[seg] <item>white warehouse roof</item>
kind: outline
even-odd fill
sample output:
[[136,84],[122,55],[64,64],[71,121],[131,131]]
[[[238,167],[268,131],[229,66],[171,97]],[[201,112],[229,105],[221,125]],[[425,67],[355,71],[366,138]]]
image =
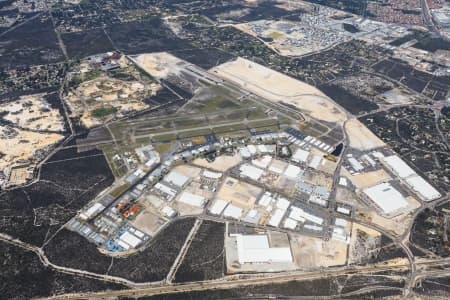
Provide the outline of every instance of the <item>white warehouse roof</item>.
[[173,171],[172,170],[169,174],[164,177],[164,181],[171,183],[179,187],[183,187],[188,181],[189,179],[190,178],[180,173]]
[[155,188],[164,193],[168,195],[172,198],[177,195],[177,191],[161,183],[157,183],[155,186]]
[[401,178],[406,178],[412,175],[416,174],[414,170],[405,163],[401,158],[396,155],[392,155],[392,156],[382,158],[385,163]]
[[297,149],[297,150],[293,155],[291,158],[292,161],[299,162],[306,162],[309,154],[309,152],[301,149]]
[[226,217],[230,217],[236,219],[240,219],[240,218],[242,214],[242,209],[238,207],[231,204],[229,204],[226,208],[224,212],[223,211],[223,216]]
[[204,170],[202,175],[205,177],[213,179],[220,179],[222,177],[222,173],[218,172],[213,172],[208,170]]
[[284,175],[289,178],[294,178],[292,179],[298,178],[301,173],[302,169],[297,166],[291,164],[290,163],[284,172]]
[[416,192],[424,199],[427,201],[430,201],[438,198],[442,195],[431,185],[424,179],[421,177],[417,175],[406,179],[406,181],[411,188]]
[[344,219],[338,218],[336,218],[335,223],[335,225],[343,227],[346,227],[348,223],[349,222]]
[[269,225],[274,227],[278,227],[285,213],[285,210],[280,209],[276,209],[275,213],[273,214],[268,223]]
[[275,200],[270,192],[265,192],[258,201],[258,204],[263,206],[266,207],[273,201]]
[[281,209],[282,210],[287,210],[288,206],[289,208],[290,202],[290,201],[283,197],[278,197],[277,203],[276,204],[277,208]]
[[255,167],[248,164],[245,164],[240,167],[241,176],[242,175],[256,181],[264,174],[264,171],[261,169]]
[[171,218],[175,216],[176,215],[176,211],[169,206],[164,206],[161,211],[168,217]]
[[255,146],[253,145],[248,145],[247,148],[249,152],[253,155],[255,155],[257,152],[257,150]]
[[307,220],[314,223],[321,225],[323,224],[324,220],[321,218],[317,216],[311,214],[298,207],[293,206],[292,205],[291,210],[289,217],[300,222],[304,222]]
[[251,154],[247,148],[248,147],[241,147],[239,150],[241,156],[245,158],[248,158],[252,155]]
[[393,187],[388,183],[382,183],[377,185],[367,188],[363,191],[384,213],[389,214],[403,208],[407,206],[408,204],[402,194]]
[[275,146],[273,145],[259,145],[257,146],[260,153],[274,153],[275,151]]
[[141,243],[141,240],[127,231],[120,236],[120,240],[121,240],[126,243],[130,245],[130,246],[134,248]]
[[352,212],[348,209],[344,207],[337,207],[337,211],[343,214],[348,215]]
[[178,201],[192,206],[199,207],[203,207],[206,201],[206,198],[203,197],[198,195],[192,194],[188,192],[183,192],[179,198]]
[[258,167],[263,169],[267,168],[272,160],[272,157],[268,155],[264,155],[263,157],[259,157],[252,160],[252,164]]
[[220,199],[216,199],[218,200],[215,200],[211,207],[209,209],[210,213],[214,214],[215,215],[220,215],[227,205],[229,203],[225,201]]
[[99,212],[105,208],[105,206],[98,202],[93,205],[86,211],[85,212],[80,214],[80,217],[84,219],[86,219],[91,218],[91,217]]
[[322,158],[320,156],[316,155],[314,155],[310,162],[308,166],[314,169],[317,169],[319,166],[322,160]]
[[290,247],[271,248],[268,241],[267,235],[246,235],[236,234],[237,247],[238,253],[238,259],[239,263],[259,263],[282,262],[292,262],[292,256],[291,252]]
[[297,227],[298,223],[298,222],[292,219],[288,218],[286,218],[284,222],[284,223],[283,227],[285,228],[294,230]]
[[353,157],[349,157],[351,158],[348,158],[348,161],[355,171],[358,172],[364,169],[364,166],[357,160]]
[[126,243],[119,239],[117,242],[117,244],[126,250],[128,250],[130,247],[130,245],[126,244]]

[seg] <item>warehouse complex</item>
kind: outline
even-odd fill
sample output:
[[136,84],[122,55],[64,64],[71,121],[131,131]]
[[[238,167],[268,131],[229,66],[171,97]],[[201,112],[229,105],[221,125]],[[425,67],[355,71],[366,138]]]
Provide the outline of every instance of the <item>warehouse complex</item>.
[[[339,180],[335,180],[338,163],[338,147],[332,147],[293,128],[281,132],[256,134],[247,140],[237,139],[214,141],[188,147],[173,154],[163,161],[150,145],[135,149],[141,165],[124,177],[123,182],[129,187],[116,197],[106,193],[85,208],[67,226],[72,230],[77,231],[111,255],[127,255],[142,248],[166,225],[174,219],[192,216],[233,224],[233,229],[228,229],[224,237],[227,269],[231,273],[242,272],[294,270],[304,264],[301,252],[294,246],[303,236],[315,241],[332,245],[340,251],[333,252],[341,264],[352,242],[352,222],[347,219],[353,216],[353,207],[345,202],[339,202],[332,196],[336,188],[335,184],[355,193],[364,205],[372,209],[375,214],[396,222],[418,207],[418,201],[431,201],[442,196],[439,192],[390,150],[383,148],[368,152],[348,152],[343,159],[343,172],[338,172]],[[331,255],[320,252],[324,260]]]
[[267,235],[262,234],[260,235],[247,235],[237,234],[232,236],[236,238],[237,249],[238,253],[238,260],[240,264],[249,263],[260,263],[283,262],[292,262],[292,256],[291,251],[289,247],[270,247],[269,242]]
[[441,195],[438,191],[419,175],[400,158],[396,154],[388,157],[384,157],[382,160],[390,170],[394,173],[406,183],[419,197],[425,201],[431,201],[441,197]]
[[382,210],[384,214],[389,215],[393,215],[396,213],[402,212],[400,211],[408,206],[408,204],[402,194],[388,183],[382,183],[371,187],[364,190],[364,193],[368,199],[370,199],[378,208]]

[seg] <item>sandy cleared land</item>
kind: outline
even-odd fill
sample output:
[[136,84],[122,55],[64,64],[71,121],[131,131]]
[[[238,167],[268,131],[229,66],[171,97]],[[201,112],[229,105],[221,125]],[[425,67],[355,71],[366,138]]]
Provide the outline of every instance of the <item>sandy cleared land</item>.
[[379,183],[386,182],[393,178],[384,170],[382,169],[374,171],[359,174],[355,175],[351,175],[348,171],[343,168],[343,175],[350,179],[353,184],[358,188],[361,189],[375,185]]
[[305,112],[310,116],[319,120],[331,122],[342,122],[347,119],[346,114],[340,110],[333,102],[320,91],[314,87],[285,75],[243,58],[239,58],[233,61],[228,62],[211,69],[211,72],[226,80],[231,81],[239,85],[243,88],[251,92],[274,102],[283,102],[288,103],[297,107]]
[[309,3],[302,1],[282,0],[278,0],[276,5],[275,6],[289,11],[296,10],[301,8],[307,11],[311,10],[313,7],[314,6],[310,3]]
[[182,174],[192,179],[197,178],[199,177],[202,170],[199,168],[193,166],[183,165],[179,165],[171,170]]
[[23,167],[19,168],[13,168],[10,173],[9,179],[9,183],[13,185],[18,185],[26,183],[32,176],[32,173],[28,172],[28,167]]
[[404,209],[405,213],[393,218],[389,219],[385,218],[381,216],[375,211],[370,214],[371,222],[378,225],[399,235],[403,234],[409,227],[408,226],[413,220],[409,213],[415,210],[420,207],[420,203],[413,197],[410,196],[405,198],[408,204],[407,208]]
[[0,159],[0,169],[4,169],[20,160],[24,160],[32,158],[33,155],[36,150],[42,149],[55,143],[63,139],[63,135],[54,133],[40,133],[14,129],[16,135],[10,138],[6,137],[2,134],[6,129],[0,125],[0,137],[1,141],[0,146],[0,153],[4,154]]
[[138,229],[151,236],[153,236],[157,233],[160,228],[166,221],[160,217],[149,208],[147,206],[143,211],[139,213],[135,220],[130,221],[131,224]]
[[[374,211],[370,214],[371,222],[382,227],[399,235],[403,234],[408,227],[408,222],[404,215],[400,216],[390,219],[385,218],[381,216]],[[410,220],[411,222],[411,218],[409,218]]]
[[296,265],[301,268],[308,268],[325,267],[343,265],[346,263],[347,249],[347,244],[343,242],[333,240],[325,241],[323,239],[298,235],[291,235],[291,247]]
[[212,162],[208,162],[206,159],[202,158],[195,159],[192,164],[202,167],[210,169],[217,171],[222,172],[226,171],[241,163],[242,160],[240,155],[236,153],[232,156],[224,155],[222,155],[218,157]]
[[412,95],[405,94],[405,93],[398,89],[393,89],[391,90],[386,92],[380,95],[384,100],[390,104],[408,104],[412,103],[411,98]]
[[336,201],[337,201],[348,204],[352,206],[356,209],[362,208],[366,208],[367,207],[364,203],[360,201],[356,194],[348,189],[337,185],[336,190]]
[[140,54],[133,58],[136,64],[147,72],[153,76],[157,78],[166,78],[170,74],[176,74],[188,63],[168,53],[164,52],[158,52],[160,53]]
[[352,119],[347,121],[345,125],[345,129],[349,137],[350,142],[350,146],[356,149],[363,151],[371,150],[377,148],[385,146],[385,143],[376,136],[366,127],[360,122],[356,119]]
[[64,120],[58,109],[52,108],[48,102],[43,98],[44,94],[37,94],[35,95],[23,96],[18,100],[3,104],[0,108],[0,112],[7,113],[3,118],[23,128],[35,130],[64,131]]
[[217,195],[216,194],[216,199],[221,199],[226,201],[231,202],[236,205],[243,208],[252,208],[256,201],[258,195],[262,192],[261,188],[257,187],[230,177],[227,177],[224,182]]
[[357,232],[360,231],[365,232],[369,238],[371,238],[376,239],[381,237],[381,233],[365,226],[359,224],[353,223],[349,251],[349,263],[354,263],[358,261],[362,256],[366,255],[366,253],[361,253],[361,250],[356,249],[357,236]]
[[[337,163],[331,161],[327,159],[322,159],[320,164],[317,169],[321,171],[330,175],[333,175],[337,167]],[[310,152],[308,163],[312,160],[314,155],[321,157],[322,157],[328,153],[323,152],[316,148],[312,148]]]
[[[89,128],[104,123],[104,118],[115,116],[123,116],[130,111],[139,111],[150,107],[144,101],[145,97],[150,94],[155,94],[160,87],[156,85],[145,86],[141,83],[137,81],[125,81],[111,78],[107,76],[103,76],[99,78],[81,83],[74,91],[70,91],[65,98],[65,100],[74,116],[80,116],[83,124]],[[118,111],[103,118],[99,118],[92,115],[92,111],[96,109],[106,107],[115,107]]]
[[211,191],[207,189],[202,188],[202,186],[201,182],[197,181],[194,181],[190,183],[184,190],[185,191],[195,195],[201,196],[207,199],[212,199],[212,198],[214,195],[215,194]]
[[[259,38],[257,33],[250,27],[248,23],[239,23],[241,24],[230,25],[241,31],[256,38]],[[266,42],[261,39],[259,40],[262,42],[268,47],[276,52],[278,52],[282,55],[288,56],[293,54],[288,53],[282,49],[280,51],[280,49],[275,47],[270,43]]]
[[172,206],[179,214],[181,216],[188,216],[199,215],[203,213],[203,208],[193,206],[176,201],[175,201]]

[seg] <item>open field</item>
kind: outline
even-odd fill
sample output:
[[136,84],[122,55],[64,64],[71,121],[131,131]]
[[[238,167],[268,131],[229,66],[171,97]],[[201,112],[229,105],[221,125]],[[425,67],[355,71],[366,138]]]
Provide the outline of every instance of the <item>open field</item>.
[[345,176],[351,180],[351,181],[357,188],[362,189],[384,182],[386,182],[392,179],[390,175],[383,169],[381,169],[374,171],[368,172],[352,175],[347,171],[344,169],[342,169]]
[[342,122],[346,120],[346,116],[344,112],[340,111],[324,94],[314,87],[250,61],[242,58],[239,58],[234,61],[226,63],[212,69],[211,72],[227,80],[229,80],[254,93],[269,100],[276,102],[283,102],[292,105],[305,112],[310,116],[319,120],[330,122]]
[[209,162],[205,159],[203,158],[199,158],[193,161],[193,164],[201,167],[205,167],[211,169],[222,172],[226,171],[241,163],[241,159],[240,155],[237,153],[232,156],[222,155],[216,158],[213,162]]
[[166,52],[159,52],[161,53],[140,54],[133,58],[134,62],[141,68],[153,76],[162,79],[167,78],[171,74],[178,74],[181,70],[180,65],[185,65],[186,63],[182,60]]
[[54,133],[41,133],[17,129],[13,129],[2,126],[0,126],[0,136],[2,140],[0,144],[0,153],[4,154],[0,157],[0,169],[3,170],[20,160],[31,160],[36,150],[43,150],[47,147],[51,146],[62,140],[64,136],[62,134]]
[[65,127],[64,120],[59,111],[51,106],[49,102],[45,99],[43,94],[36,94],[34,95],[22,96],[18,100],[2,104],[0,108],[0,118],[24,129],[48,131],[60,132],[64,131]]
[[295,261],[298,267],[303,268],[326,267],[346,264],[347,250],[347,244],[343,242],[334,240],[326,241],[321,239],[297,234],[294,234],[290,236],[291,247]]
[[350,142],[350,146],[359,150],[364,151],[370,150],[381,147],[385,146],[385,143],[369,130],[369,129],[356,119],[350,119],[345,125],[345,129],[349,138]]
[[235,179],[230,177],[229,177],[224,180],[224,183],[218,193],[216,197],[217,199],[221,199],[232,203],[241,207],[246,207],[250,208],[255,204],[257,197],[262,191],[262,189],[258,187],[249,184]]
[[167,222],[152,211],[149,207],[149,205],[146,205],[145,201],[142,201],[143,206],[146,206],[133,221],[130,222],[131,225],[145,233],[151,236],[153,236],[157,233],[161,226],[162,226]]

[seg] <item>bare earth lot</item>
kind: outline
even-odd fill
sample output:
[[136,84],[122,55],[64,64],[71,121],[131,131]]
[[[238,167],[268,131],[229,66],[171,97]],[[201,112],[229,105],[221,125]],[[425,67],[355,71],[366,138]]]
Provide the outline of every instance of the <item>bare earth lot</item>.
[[346,120],[346,116],[332,101],[316,88],[298,80],[292,78],[248,60],[241,58],[235,60],[221,65],[211,70],[214,74],[227,80],[231,81],[256,94],[269,100],[276,102],[284,102],[295,106],[304,111],[313,118],[329,122],[342,122]]

